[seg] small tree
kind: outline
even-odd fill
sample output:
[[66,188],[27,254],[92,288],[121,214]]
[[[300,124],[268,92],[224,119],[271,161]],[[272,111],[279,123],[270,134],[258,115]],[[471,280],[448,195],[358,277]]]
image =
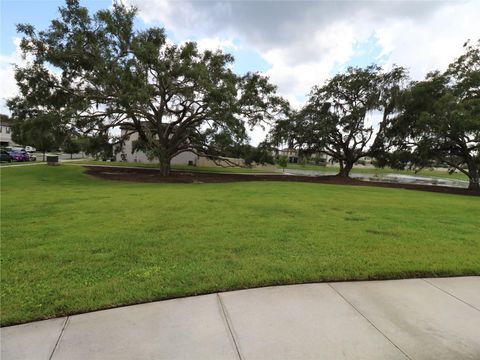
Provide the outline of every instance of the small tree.
[[101,159],[104,161],[113,157],[113,145],[110,140],[107,134],[99,134],[95,136],[90,136],[85,138],[86,140],[84,143],[85,149],[85,153],[92,156],[96,159]]
[[283,172],[284,172],[285,168],[287,168],[288,164],[288,157],[284,155],[278,155],[276,159],[276,163],[281,167]]
[[274,164],[275,162],[273,157],[269,145],[262,143],[255,147],[248,145],[245,146],[243,158],[244,158],[246,165],[250,166],[254,163],[263,165],[268,164]]
[[17,118],[12,127],[12,139],[19,144],[28,144],[35,147],[39,151],[43,153],[43,161],[45,161],[45,156],[46,152],[58,149],[64,135],[62,128],[59,124],[59,118],[52,113],[48,114],[40,114],[36,117],[28,119],[23,119]]
[[71,159],[73,159],[73,154],[78,154],[81,150],[81,145],[77,138],[72,138],[72,136],[68,136],[64,141],[62,147],[63,151],[71,155]]
[[[246,166],[250,166],[254,163],[259,164],[274,164],[275,162],[271,152],[271,148],[266,143],[262,143],[255,147],[242,141],[243,137],[236,140],[234,137],[229,134],[218,133],[214,136],[213,141],[209,143],[208,147],[205,151],[209,154],[210,159],[216,162],[220,159],[221,161],[217,164],[227,167],[230,161],[228,158],[239,158],[243,159]],[[239,163],[235,161],[230,165],[235,165]]]

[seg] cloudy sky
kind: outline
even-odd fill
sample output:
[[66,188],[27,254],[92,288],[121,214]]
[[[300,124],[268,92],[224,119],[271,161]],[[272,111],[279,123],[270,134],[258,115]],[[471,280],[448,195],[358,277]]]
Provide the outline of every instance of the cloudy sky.
[[[463,43],[468,39],[478,39],[480,35],[480,0],[452,1],[308,1],[242,0],[226,1],[194,0],[123,0],[129,4],[135,5],[139,10],[138,29],[153,26],[164,26],[170,39],[178,43],[188,40],[196,40],[202,48],[222,48],[236,57],[235,71],[242,73],[249,71],[259,71],[268,75],[279,91],[295,106],[300,106],[313,85],[320,84],[334,74],[350,66],[365,66],[374,62],[387,67],[396,64],[408,67],[412,78],[420,79],[430,70],[445,68],[455,57],[461,54]],[[63,1],[51,0],[1,0],[0,105],[0,112],[7,112],[3,100],[15,94],[15,86],[11,64],[21,61],[17,50],[18,36],[15,32],[15,23],[30,23],[40,29],[45,28],[56,14],[58,7]],[[80,1],[92,11],[111,6],[111,0]],[[257,142],[261,135],[257,132],[253,137],[253,142]]]

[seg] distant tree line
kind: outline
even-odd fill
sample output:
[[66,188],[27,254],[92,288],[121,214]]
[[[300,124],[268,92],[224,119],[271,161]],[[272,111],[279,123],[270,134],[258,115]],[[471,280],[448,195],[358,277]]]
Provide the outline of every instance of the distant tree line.
[[[171,159],[186,150],[217,160],[230,157],[244,157],[247,164],[273,162],[272,149],[285,144],[305,155],[321,153],[334,158],[340,165],[339,176],[349,176],[351,169],[364,156],[376,157],[379,166],[420,168],[442,164],[469,176],[471,189],[479,189],[480,149],[480,94],[479,43],[465,43],[465,52],[444,71],[431,73],[422,81],[410,82],[406,68],[395,66],[387,71],[376,65],[360,68],[350,68],[312,89],[304,107],[298,110],[292,109],[266,77],[258,73],[236,74],[232,71],[233,57],[220,51],[200,51],[194,41],[178,46],[167,41],[164,29],[155,27],[139,31],[134,29],[135,9],[116,1],[110,9],[91,14],[75,0],[69,0],[59,10],[59,15],[46,30],[36,31],[32,25],[22,24],[16,27],[23,36],[20,46],[24,55],[33,60],[23,67],[17,67],[15,75],[20,95],[7,101],[15,123],[14,132],[16,137],[43,150],[60,143],[69,152],[82,147],[77,141],[86,137],[91,147],[108,154],[114,143],[122,144],[130,134],[139,133],[134,148],[158,160],[162,175],[169,175]],[[270,123],[271,130],[266,141],[256,148],[248,144],[247,129]],[[120,128],[125,130],[113,141],[110,135]]]
[[45,154],[48,152],[61,150],[67,154],[73,155],[81,152],[99,158],[106,159],[113,157],[113,144],[108,136],[99,134],[86,136],[76,132],[71,129],[63,129],[60,123],[56,122],[57,119],[46,116],[32,118],[27,121],[22,121],[18,119],[11,119],[7,114],[0,114],[0,121],[8,123],[12,129],[12,140],[19,145],[35,147],[36,151],[43,153],[43,161],[45,161]]

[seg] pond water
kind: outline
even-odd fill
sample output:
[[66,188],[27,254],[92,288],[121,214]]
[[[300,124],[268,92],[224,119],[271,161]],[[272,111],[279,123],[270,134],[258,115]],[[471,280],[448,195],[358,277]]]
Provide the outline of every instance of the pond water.
[[[423,185],[446,186],[461,188],[468,188],[468,181],[466,181],[455,179],[449,179],[433,177],[389,173],[381,174],[361,174],[351,173],[350,177],[364,181],[397,183],[400,184],[416,184]],[[321,176],[336,175],[337,172],[326,171],[326,172],[312,170],[292,169],[285,169],[285,174],[315,176]],[[444,175],[448,177],[448,174]]]

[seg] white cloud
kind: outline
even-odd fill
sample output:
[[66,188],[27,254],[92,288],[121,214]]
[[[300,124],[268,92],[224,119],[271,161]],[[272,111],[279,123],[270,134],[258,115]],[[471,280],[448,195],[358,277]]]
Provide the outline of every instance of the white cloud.
[[15,50],[12,54],[8,55],[1,55],[0,58],[0,113],[5,114],[9,114],[10,112],[6,105],[6,100],[17,95],[18,93],[16,83],[14,76],[14,64],[20,65],[24,64],[25,60],[23,60],[20,48],[20,38],[14,38],[13,42],[15,45]]
[[231,39],[223,39],[217,36],[218,37],[207,38],[203,38],[197,41],[196,40],[197,44],[199,50],[204,51],[208,49],[209,50],[222,50],[226,51],[231,50],[236,50],[239,48],[233,43],[235,42]]
[[264,58],[272,67],[265,73],[271,78],[272,82],[278,85],[280,94],[297,98],[306,96],[313,86],[322,83],[331,75],[331,71],[336,65],[345,64],[354,55],[353,46],[356,42],[364,41],[368,38],[367,34],[355,33],[353,25],[345,22],[332,23],[325,29],[311,34],[309,41],[304,43],[295,42],[284,47],[271,49],[263,54]]
[[421,22],[416,22],[409,19],[401,19],[382,26],[374,30],[384,54],[388,56],[387,65],[395,63],[409,68],[411,76],[415,79],[422,79],[426,73],[436,69],[443,70],[457,57],[462,53],[462,47],[464,42],[469,39],[474,40],[480,37],[480,24],[477,19],[480,12],[480,2],[476,1],[457,3],[449,3]]
[[179,39],[194,37],[206,45],[214,38],[213,47],[228,48],[229,39],[239,39],[242,43],[254,48],[272,67],[267,73],[285,95],[301,96],[308,93],[312,84],[321,82],[333,74],[334,69],[342,68],[355,54],[355,45],[365,41],[372,36],[376,37],[388,64],[395,63],[413,68],[412,73],[417,77],[436,67],[443,67],[461,52],[461,46],[466,39],[478,36],[480,28],[476,17],[480,10],[480,2],[474,0],[461,2],[439,1],[341,1],[206,1],[126,0],[139,8],[139,14],[144,21],[161,23]]

